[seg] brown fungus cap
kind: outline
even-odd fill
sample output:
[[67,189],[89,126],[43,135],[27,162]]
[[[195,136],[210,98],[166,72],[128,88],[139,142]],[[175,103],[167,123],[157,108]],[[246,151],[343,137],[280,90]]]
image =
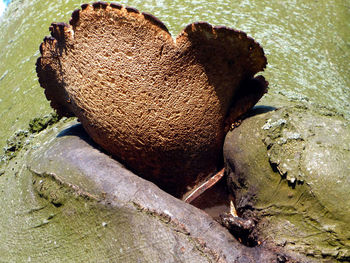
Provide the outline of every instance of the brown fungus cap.
[[37,71],[40,83],[51,105],[62,116],[77,116],[85,129],[95,142],[140,175],[156,183],[162,188],[175,195],[180,196],[199,181],[217,170],[222,158],[222,147],[226,129],[230,122],[253,106],[266,91],[267,84],[262,77],[254,79],[254,75],[265,68],[267,63],[262,47],[243,32],[224,27],[214,27],[204,22],[199,22],[188,25],[177,37],[175,42],[164,24],[152,15],[140,12],[136,9],[115,4],[98,2],[91,5],[87,4],[82,5],[82,9],[74,11],[69,25],[64,23],[53,23],[50,28],[51,37],[46,37],[40,47],[41,55],[37,62]]

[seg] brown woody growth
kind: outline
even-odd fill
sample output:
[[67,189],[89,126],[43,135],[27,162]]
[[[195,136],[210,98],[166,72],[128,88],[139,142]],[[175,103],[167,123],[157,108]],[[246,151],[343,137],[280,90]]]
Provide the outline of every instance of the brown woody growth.
[[85,129],[95,142],[140,175],[156,183],[162,188],[179,197],[201,180],[217,170],[221,164],[223,140],[230,122],[253,106],[267,90],[267,84],[262,77],[254,78],[255,73],[263,70],[267,63],[263,50],[257,43],[243,32],[224,27],[214,27],[207,23],[201,22],[190,24],[173,40],[165,25],[152,15],[140,12],[133,8],[98,2],[91,5],[87,4],[82,5],[82,9],[74,11],[69,25],[64,23],[53,23],[50,28],[51,37],[46,37],[40,47],[41,55],[37,62],[37,70],[39,81],[52,107],[60,114],[66,116],[77,116]]

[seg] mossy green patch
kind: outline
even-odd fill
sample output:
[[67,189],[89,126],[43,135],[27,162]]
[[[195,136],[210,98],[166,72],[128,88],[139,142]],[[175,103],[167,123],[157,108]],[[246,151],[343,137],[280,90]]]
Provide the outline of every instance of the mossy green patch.
[[29,132],[33,133],[37,133],[43,130],[49,126],[58,122],[61,118],[62,117],[59,117],[57,113],[51,113],[42,117],[36,117],[29,122]]
[[18,153],[21,149],[26,147],[30,142],[33,137],[33,134],[36,134],[58,122],[61,118],[55,113],[51,113],[41,117],[36,117],[29,121],[27,129],[18,131],[8,139],[6,145],[3,149],[3,153],[0,157],[0,164],[9,160],[17,156]]
[[17,131],[12,137],[7,140],[7,143],[5,147],[4,148],[4,154],[5,155],[1,156],[0,160],[3,161],[11,159],[17,156],[18,151],[22,149],[28,142],[29,141],[25,141],[28,139],[30,133],[27,131],[19,130],[21,131]]

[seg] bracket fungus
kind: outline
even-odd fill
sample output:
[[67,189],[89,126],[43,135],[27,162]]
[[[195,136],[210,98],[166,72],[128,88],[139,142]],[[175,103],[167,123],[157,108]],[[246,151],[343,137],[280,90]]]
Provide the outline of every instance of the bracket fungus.
[[140,12],[134,8],[101,2],[90,4],[84,4],[80,10],[74,11],[69,24],[53,22],[50,28],[51,37],[45,37],[40,47],[41,56],[37,61],[36,68],[40,84],[44,88],[47,99],[51,101],[51,105],[60,115],[77,117],[93,140],[114,157],[141,176],[155,183],[163,189],[180,198],[198,183],[222,168],[222,152],[224,137],[232,122],[256,104],[267,90],[267,83],[262,76],[254,76],[266,67],[267,61],[261,46],[243,32],[220,26],[213,26],[205,22],[197,22],[186,26],[174,41],[164,24],[152,15]]

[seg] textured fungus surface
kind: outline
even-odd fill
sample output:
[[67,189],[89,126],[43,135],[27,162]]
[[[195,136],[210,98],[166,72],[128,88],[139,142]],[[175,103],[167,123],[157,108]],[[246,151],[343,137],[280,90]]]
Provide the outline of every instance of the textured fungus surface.
[[217,170],[221,162],[223,139],[230,122],[245,112],[257,102],[266,91],[267,84],[262,77],[253,78],[256,73],[263,70],[267,63],[263,50],[255,41],[242,32],[224,27],[215,27],[203,22],[190,24],[173,40],[165,25],[152,15],[140,12],[136,9],[115,4],[98,2],[91,5],[87,4],[82,5],[82,9],[74,11],[69,25],[64,23],[53,23],[50,28],[51,37],[46,37],[40,47],[41,55],[37,62],[37,71],[40,83],[53,108],[62,116],[77,116],[85,129],[95,142],[123,162],[140,175],[156,183],[164,189],[179,196],[186,191],[185,186],[193,186],[200,180]]

